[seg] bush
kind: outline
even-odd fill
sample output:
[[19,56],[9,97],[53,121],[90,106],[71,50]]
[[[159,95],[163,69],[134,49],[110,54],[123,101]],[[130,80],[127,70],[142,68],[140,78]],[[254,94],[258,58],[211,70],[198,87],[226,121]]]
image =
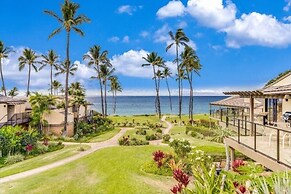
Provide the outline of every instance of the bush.
[[212,120],[202,119],[200,119],[200,125],[205,127],[208,128],[212,127],[216,127],[216,122]]
[[187,154],[191,152],[192,148],[190,145],[190,142],[187,140],[182,140],[176,139],[169,144],[171,148],[173,148],[175,152],[178,156],[179,157],[185,158],[187,155]]
[[146,135],[147,134],[146,130],[142,129],[138,129],[136,132],[137,135]]
[[162,129],[159,128],[155,131],[158,133],[162,133]]
[[149,142],[147,141],[140,140],[136,138],[130,138],[130,136],[124,137],[124,136],[120,139],[119,140],[119,145],[126,146],[132,146],[145,145],[149,145]]
[[[210,129],[202,127],[203,126],[192,127],[194,126],[187,126],[186,129],[186,134],[190,133],[189,132],[193,133],[191,132],[199,133],[203,135],[204,136],[214,136],[216,134],[212,128],[210,131]],[[192,134],[190,135],[194,137],[195,137],[195,133],[194,136]]]
[[154,140],[158,140],[162,139],[162,134],[160,133],[154,133],[156,134],[146,135],[146,140],[150,141]]
[[169,134],[164,134],[166,135],[162,135],[164,136],[162,137],[164,142],[169,142],[171,138]]
[[62,149],[63,147],[64,149],[64,144],[63,146],[62,142],[55,143],[53,142],[51,143],[49,143],[48,148],[48,152],[50,152]]
[[172,171],[170,167],[168,166],[163,166],[159,168],[155,163],[154,161],[149,161],[151,162],[145,163],[142,167],[142,169],[144,172],[158,175],[166,176],[170,176],[172,175]]
[[11,156],[12,155],[7,156],[7,158],[5,160],[4,164],[8,165],[15,164],[15,163],[23,161],[25,158],[24,156],[20,154],[18,154]]

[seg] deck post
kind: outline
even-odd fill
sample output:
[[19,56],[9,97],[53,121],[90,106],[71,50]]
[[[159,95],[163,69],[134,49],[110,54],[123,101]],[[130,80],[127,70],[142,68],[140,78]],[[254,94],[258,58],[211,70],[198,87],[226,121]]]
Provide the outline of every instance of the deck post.
[[254,131],[253,132],[254,125],[253,127],[254,119],[254,100],[253,96],[250,96],[250,115],[251,129],[251,135],[253,135]]
[[256,124],[254,124],[254,151],[258,151],[256,150],[257,148],[257,136],[256,133],[257,135],[256,131],[256,127],[257,129]]
[[230,149],[230,165],[232,169],[232,164],[234,163],[235,157],[235,149],[231,147],[229,147]]
[[222,109],[220,105],[219,109],[220,107],[220,120],[222,123]]
[[277,150],[276,148],[277,154],[277,161],[279,164],[280,160],[280,133],[279,129],[277,129],[277,133],[276,144]]

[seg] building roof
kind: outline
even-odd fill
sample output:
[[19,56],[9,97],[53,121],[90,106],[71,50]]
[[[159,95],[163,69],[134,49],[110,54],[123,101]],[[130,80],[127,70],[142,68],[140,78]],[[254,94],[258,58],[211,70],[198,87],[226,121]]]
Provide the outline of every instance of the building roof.
[[4,103],[10,105],[23,104],[27,102],[27,98],[25,97],[12,97],[0,96],[0,103]]
[[263,89],[262,92],[265,94],[270,94],[285,93],[283,94],[291,93],[291,84],[287,85],[281,86],[270,86]]
[[[246,102],[244,98],[242,98],[239,96],[232,96],[225,99],[218,101],[209,103],[212,105],[221,106],[234,107],[245,108],[249,108],[250,106],[249,102]],[[261,99],[256,99],[255,106],[255,108],[259,107],[263,105],[263,100]]]
[[271,80],[267,83],[265,83],[267,84],[263,87],[266,88],[270,86],[272,86],[277,83],[289,76],[291,75],[291,70],[287,70],[287,71],[280,73],[278,76]]

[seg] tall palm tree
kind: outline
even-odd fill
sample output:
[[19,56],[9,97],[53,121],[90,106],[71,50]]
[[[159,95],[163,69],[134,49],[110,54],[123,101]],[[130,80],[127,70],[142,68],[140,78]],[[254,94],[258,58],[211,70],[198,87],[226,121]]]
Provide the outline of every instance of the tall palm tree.
[[170,87],[169,89],[168,77],[171,77],[171,73],[172,74],[169,68],[167,66],[165,69],[164,67],[163,76],[164,80],[165,78],[166,83],[169,96],[170,108],[172,112],[172,101]]
[[115,70],[115,68],[111,68],[111,67],[105,64],[104,64],[100,66],[100,75],[104,89],[104,115],[106,118],[107,114],[107,82],[112,75]]
[[122,88],[118,79],[118,77],[114,76],[112,76],[109,78],[110,82],[110,90],[108,91],[112,92],[114,103],[113,110],[113,114],[117,113],[116,112],[117,96],[117,92],[122,92]]
[[13,51],[10,48],[6,47],[5,46],[3,42],[1,40],[0,42],[0,72],[2,84],[3,91],[5,96],[7,96],[6,90],[5,86],[3,73],[2,70],[3,69],[2,64],[2,59],[8,58],[9,53]]
[[64,133],[66,133],[67,129],[68,106],[68,96],[69,74],[69,67],[71,66],[70,57],[70,40],[71,30],[75,31],[78,35],[84,36],[84,34],[82,30],[77,27],[83,23],[88,22],[91,20],[84,15],[81,15],[83,14],[76,16],[77,12],[80,7],[79,4],[74,3],[69,1],[70,0],[65,0],[64,4],[62,6],[61,4],[61,9],[62,17],[58,16],[57,14],[52,11],[45,10],[44,12],[49,15],[53,17],[59,22],[61,26],[52,32],[49,36],[49,38],[50,38],[61,32],[63,28],[66,32],[66,56],[65,67],[67,68],[66,72],[65,91],[65,118]]
[[194,95],[193,86],[193,72],[199,75],[199,70],[200,72],[201,66],[200,61],[196,53],[191,47],[187,46],[186,45],[184,52],[181,53],[182,62],[181,65],[182,69],[184,69],[186,73],[187,81],[188,79],[190,89],[189,108],[189,118],[190,122],[193,122],[193,104],[194,106],[193,99]]
[[158,115],[160,119],[161,117],[161,109],[160,104],[159,89],[159,85],[156,72],[157,68],[162,67],[164,63],[162,58],[155,52],[153,52],[149,54],[145,57],[142,58],[147,62],[146,64],[142,64],[142,67],[148,66],[152,66],[153,72],[153,78],[155,83],[156,95],[155,108],[156,106],[156,112]]
[[18,95],[19,94],[18,91],[17,87],[13,87],[8,93],[8,96],[14,97]]
[[52,87],[54,91],[54,95],[58,95],[58,93],[59,89],[63,86],[62,85],[59,81],[55,80],[53,80],[52,85]]
[[42,66],[38,69],[41,70],[43,68],[48,65],[50,66],[50,91],[51,91],[50,93],[52,96],[53,92],[53,69],[57,70],[58,68],[58,58],[59,58],[55,52],[56,51],[50,50],[49,50],[47,55],[42,55],[42,59],[43,58],[41,62]]
[[93,68],[96,72],[97,75],[95,76],[90,77],[97,80],[98,78],[100,90],[101,106],[102,114],[104,117],[105,113],[104,102],[103,91],[103,87],[100,70],[100,66],[104,64],[106,64],[109,66],[111,66],[110,62],[107,56],[108,55],[108,51],[106,50],[102,51],[100,46],[96,45],[94,45],[94,46],[90,48],[88,53],[83,56],[83,60],[89,61],[88,62],[88,66]]
[[[171,47],[175,45],[176,53],[176,57],[175,61],[177,66],[177,70],[178,74],[179,74],[180,70],[179,55],[179,48],[182,44],[182,46],[186,46],[189,41],[189,39],[185,34],[183,31],[183,29],[178,29],[174,35],[172,31],[169,32],[170,37],[172,41],[172,43],[171,43],[166,47],[166,51],[168,51]],[[182,85],[182,81],[180,77],[178,76],[178,80],[179,104],[179,116],[180,122],[181,124],[182,108],[182,91],[181,89]]]
[[37,72],[38,70],[36,64],[40,63],[37,59],[39,56],[36,55],[36,52],[31,49],[27,49],[27,48],[23,50],[23,55],[18,58],[19,64],[19,71],[22,71],[27,64],[28,68],[28,76],[27,87],[27,91],[26,96],[28,97],[30,93],[30,86],[31,68],[32,68]]

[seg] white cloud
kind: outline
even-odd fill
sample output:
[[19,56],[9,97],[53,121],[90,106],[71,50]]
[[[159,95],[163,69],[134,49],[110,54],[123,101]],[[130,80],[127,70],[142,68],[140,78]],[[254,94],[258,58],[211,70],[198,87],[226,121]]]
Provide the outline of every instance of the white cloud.
[[115,43],[119,41],[121,39],[119,37],[115,36],[112,37],[107,40],[110,42],[114,42]]
[[291,0],[286,0],[284,1],[288,3],[286,4],[288,5],[284,6],[283,10],[287,12],[289,11],[291,4]]
[[236,7],[231,1],[227,1],[225,6],[224,7],[223,0],[189,0],[187,4],[187,12],[192,16],[201,24],[207,27],[209,27],[217,29],[221,29],[226,27],[232,24],[235,19],[236,11]]
[[254,12],[250,14],[243,14],[240,19],[235,20],[234,25],[229,27],[223,30],[227,33],[227,46],[231,47],[238,48],[245,45],[258,45],[270,47],[284,47],[291,44],[291,24],[287,24],[280,22],[274,17],[271,15],[267,15]]
[[127,13],[129,15],[134,15],[132,14],[138,10],[138,9],[142,9],[144,7],[140,6],[135,6],[127,5],[123,5],[119,7],[117,12],[120,14]]
[[287,16],[289,17],[285,17],[284,16],[283,21],[290,22],[291,22],[291,16]]
[[124,36],[122,40],[123,43],[129,43],[130,39],[129,40],[129,36]]
[[141,37],[145,38],[149,37],[150,33],[147,31],[142,31],[140,34]]
[[159,9],[156,14],[160,19],[164,18],[173,17],[182,16],[184,14],[185,10],[185,8],[181,1],[172,0],[166,5]]
[[[126,76],[134,77],[147,78],[152,78],[153,76],[152,68],[150,66],[142,67],[142,64],[144,64],[147,62],[142,57],[146,57],[149,52],[144,50],[140,50],[138,51],[134,50],[130,50],[120,55],[114,55],[111,60],[111,62],[115,68],[116,69],[116,73]],[[167,60],[166,64],[170,69],[174,74],[176,72],[175,67],[175,65],[168,61]]]
[[178,23],[177,27],[180,28],[184,29],[185,28],[188,26],[187,22],[183,21],[179,22],[181,23]]

